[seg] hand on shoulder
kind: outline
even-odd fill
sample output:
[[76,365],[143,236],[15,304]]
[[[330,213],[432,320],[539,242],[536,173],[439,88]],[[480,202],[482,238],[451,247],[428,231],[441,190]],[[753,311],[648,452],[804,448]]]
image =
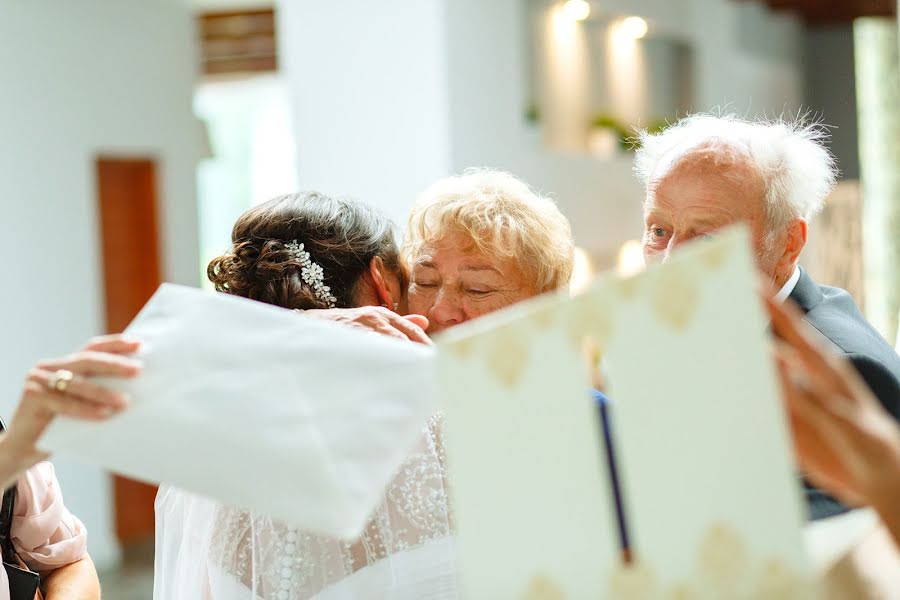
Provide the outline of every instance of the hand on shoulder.
[[434,345],[425,332],[428,326],[428,319],[421,315],[410,315],[402,316],[384,307],[378,306],[363,306],[354,308],[342,308],[311,310],[304,311],[303,315],[313,318],[335,322],[375,332],[384,335],[427,345]]

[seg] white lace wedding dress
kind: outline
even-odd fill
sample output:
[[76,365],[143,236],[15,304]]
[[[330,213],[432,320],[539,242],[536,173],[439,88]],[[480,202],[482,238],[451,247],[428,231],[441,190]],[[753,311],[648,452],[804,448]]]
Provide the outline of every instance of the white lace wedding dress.
[[455,554],[452,535],[440,417],[431,418],[414,450],[400,468],[360,538],[350,542],[318,535],[242,510],[233,509],[172,487],[162,487],[157,498],[157,549],[154,590],[154,600],[200,599],[205,600],[347,600],[361,598],[368,600],[449,600],[458,598]]

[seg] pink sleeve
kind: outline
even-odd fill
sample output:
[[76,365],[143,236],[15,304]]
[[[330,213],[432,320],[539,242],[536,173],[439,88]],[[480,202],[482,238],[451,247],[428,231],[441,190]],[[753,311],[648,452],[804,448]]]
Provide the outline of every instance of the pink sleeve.
[[30,469],[18,480],[11,534],[12,540],[23,561],[33,570],[39,572],[50,571],[82,559],[86,552],[86,531],[83,524],[65,508],[61,491],[52,464],[43,461]]

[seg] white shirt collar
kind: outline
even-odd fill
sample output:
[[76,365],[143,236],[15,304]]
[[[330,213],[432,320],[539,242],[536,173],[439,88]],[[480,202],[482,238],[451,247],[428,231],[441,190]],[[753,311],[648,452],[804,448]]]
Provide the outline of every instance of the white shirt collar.
[[800,268],[796,266],[791,276],[784,285],[774,297],[775,301],[782,304],[790,295],[794,290],[800,278]]

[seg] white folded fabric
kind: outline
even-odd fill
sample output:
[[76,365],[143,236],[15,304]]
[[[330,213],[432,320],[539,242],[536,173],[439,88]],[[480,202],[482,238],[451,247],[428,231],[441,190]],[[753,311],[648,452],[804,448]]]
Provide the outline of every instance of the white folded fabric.
[[144,343],[139,356],[146,366],[141,376],[124,384],[105,382],[131,394],[132,408],[105,423],[91,423],[59,418],[39,444],[48,451],[66,453],[134,478],[155,482],[164,481],[238,507],[252,509],[320,533],[348,538],[357,537],[386,485],[437,404],[433,351],[426,347],[335,324],[317,321],[290,311],[236,297],[164,283],[125,332]]

